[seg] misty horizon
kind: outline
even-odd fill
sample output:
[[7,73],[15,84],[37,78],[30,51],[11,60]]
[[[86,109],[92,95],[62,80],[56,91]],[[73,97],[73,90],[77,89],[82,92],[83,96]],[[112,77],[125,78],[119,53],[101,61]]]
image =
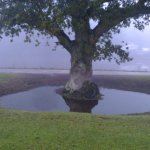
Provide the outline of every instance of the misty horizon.
[[[35,43],[24,43],[24,35],[22,34],[18,37],[14,37],[14,42],[10,43],[10,38],[6,37],[3,38],[0,42],[0,68],[46,68],[65,69],[69,69],[70,67],[70,54],[61,46],[58,47],[56,51],[54,51],[56,38],[50,39],[50,46],[46,46],[46,41],[45,37],[41,38],[41,44],[37,47],[36,48]],[[129,47],[130,55],[133,59],[133,61],[129,62],[127,62],[118,66],[114,61],[110,62],[106,61],[99,61],[93,62],[93,70],[121,70],[136,71],[134,70],[141,71],[150,71],[150,60],[149,62],[150,54],[150,43],[149,39],[150,31],[150,26],[147,26],[144,31],[139,31],[131,26],[130,28],[122,29],[120,34],[116,35],[114,35],[113,40],[114,43],[120,43],[123,41],[127,42]]]

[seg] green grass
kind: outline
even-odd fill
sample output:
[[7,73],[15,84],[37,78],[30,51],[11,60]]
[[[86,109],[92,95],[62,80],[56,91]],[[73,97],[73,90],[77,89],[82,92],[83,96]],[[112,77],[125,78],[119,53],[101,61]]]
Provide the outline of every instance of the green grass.
[[3,73],[5,74],[1,73],[0,74],[0,79],[4,79],[17,77],[16,76],[16,74],[7,74]]
[[17,74],[7,74],[3,73],[5,74],[1,73],[0,74],[0,83],[3,83],[8,82],[8,81],[17,77]]
[[150,115],[130,116],[103,116],[105,115],[96,116],[88,114],[70,113],[34,113],[18,111],[4,110],[0,109],[0,150],[93,150],[150,150]]

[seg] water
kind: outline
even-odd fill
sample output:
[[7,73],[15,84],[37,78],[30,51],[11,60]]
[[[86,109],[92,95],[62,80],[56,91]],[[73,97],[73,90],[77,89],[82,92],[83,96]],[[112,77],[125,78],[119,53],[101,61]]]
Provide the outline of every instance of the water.
[[[42,74],[68,74],[69,72],[69,70],[67,69],[42,69],[36,68],[38,69],[27,68],[23,69],[23,68],[18,69],[16,68],[0,68],[0,73],[27,73]],[[140,71],[125,71],[117,70],[119,71],[111,70],[93,70],[93,74],[96,75],[140,75],[142,76],[146,75],[150,75],[150,72],[142,71],[144,72]]]
[[57,87],[45,86],[47,87],[42,87],[23,92],[12,94],[6,96],[0,97],[0,107],[3,108],[7,108],[21,110],[33,111],[37,111],[62,112],[74,111],[87,112],[91,112],[94,114],[122,114],[137,113],[150,112],[150,95],[134,92],[123,91],[119,90],[109,89],[100,88],[100,92],[104,95],[103,100],[95,101],[85,101],[87,102],[79,101],[78,102],[74,101],[64,100],[60,95],[56,94],[55,90],[61,87]]

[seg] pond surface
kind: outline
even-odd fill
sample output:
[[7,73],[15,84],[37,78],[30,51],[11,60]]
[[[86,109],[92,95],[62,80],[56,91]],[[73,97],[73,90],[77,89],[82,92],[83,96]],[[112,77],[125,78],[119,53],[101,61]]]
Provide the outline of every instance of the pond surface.
[[47,87],[42,87],[23,92],[18,93],[0,97],[0,107],[2,108],[6,108],[22,110],[33,111],[39,111],[60,112],[66,112],[70,111],[89,112],[91,111],[94,114],[122,114],[137,113],[150,112],[150,95],[141,93],[124,91],[119,90],[109,89],[100,88],[100,92],[104,95],[102,100],[90,102],[92,101],[89,101],[85,102],[81,101],[75,102],[77,101],[67,101],[65,100],[59,95],[54,91],[59,88],[61,87],[57,87],[45,86]]

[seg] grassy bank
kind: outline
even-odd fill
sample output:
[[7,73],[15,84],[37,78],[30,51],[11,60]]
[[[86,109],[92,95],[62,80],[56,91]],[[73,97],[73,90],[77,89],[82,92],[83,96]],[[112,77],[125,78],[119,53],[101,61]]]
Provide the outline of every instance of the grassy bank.
[[0,74],[0,84],[3,84],[10,81],[12,79],[17,78],[17,75],[15,74],[6,74],[2,73],[4,74]]
[[149,141],[150,137],[150,116],[146,115],[138,116],[95,116],[87,114],[69,113],[33,113],[17,111],[4,110],[0,110],[0,150],[92,150],[90,149],[97,150],[140,150],[144,149],[146,150],[150,149],[150,145]]
[[[49,86],[47,85],[55,86],[64,85],[67,81],[69,79],[69,75],[65,74],[43,75],[45,74],[0,74],[0,96],[17,92],[22,91],[28,90],[34,88],[41,86]],[[116,89],[130,91],[145,93],[150,94],[150,76],[146,75],[140,75],[142,76],[136,75],[97,75],[93,76],[94,83],[95,81],[99,86],[100,87]]]

